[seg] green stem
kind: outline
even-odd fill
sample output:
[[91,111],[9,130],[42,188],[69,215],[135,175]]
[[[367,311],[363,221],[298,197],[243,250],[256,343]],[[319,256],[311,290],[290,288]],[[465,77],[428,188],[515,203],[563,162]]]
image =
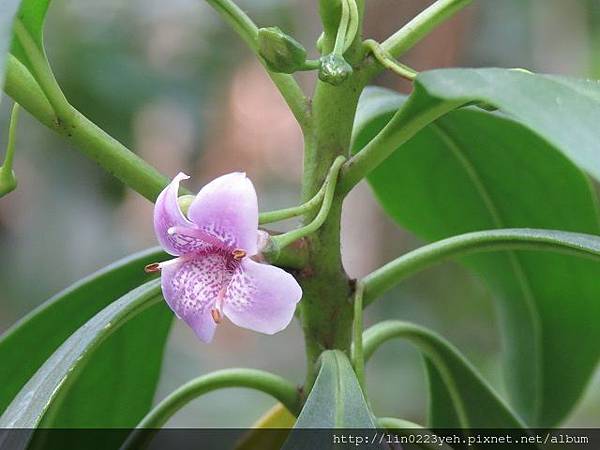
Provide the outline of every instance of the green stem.
[[9,128],[7,147],[5,158],[3,164],[0,168],[0,177],[2,176],[2,172],[8,173],[12,173],[12,169],[13,165],[15,150],[16,138],[16,131],[18,123],[20,107],[19,104],[15,102],[12,109],[11,114]]
[[577,233],[548,230],[526,229],[501,229],[486,231],[472,232],[452,237],[427,245],[406,254],[390,262],[363,278],[365,307],[371,303],[406,277],[448,258],[462,256],[476,252],[510,250],[532,250],[551,251],[595,257],[600,257],[600,237]]
[[39,47],[26,28],[18,18],[14,23],[14,31],[15,35],[22,47],[33,72],[33,75],[56,114],[59,117],[67,111],[69,104],[61,90],[50,68],[44,52]]
[[376,59],[381,65],[399,75],[411,81],[415,79],[418,74],[418,72],[411,68],[397,61],[389,54],[385,52],[377,41],[370,39],[363,41],[363,44],[367,48],[368,48]]
[[473,0],[438,0],[415,17],[395,33],[382,43],[382,49],[387,53],[396,57],[400,56],[429,34],[438,25],[452,16],[457,12],[469,4]]
[[[303,298],[299,305],[299,315],[304,333],[307,363],[306,392],[310,390],[318,371],[319,357],[325,349],[338,349],[350,354],[353,312],[351,300],[352,286],[343,266],[340,248],[340,229],[343,195],[336,186],[328,216],[317,231],[303,240],[309,252],[308,264],[296,274],[303,291]],[[349,157],[352,131],[358,100],[366,81],[362,76],[362,68],[358,67],[342,85],[334,86],[317,80],[312,103],[312,125],[310,131],[304,135],[305,141],[303,185],[302,196],[304,202],[310,200],[321,188],[335,159],[339,156]],[[320,51],[327,56],[333,49],[340,17],[340,3],[332,0],[319,0],[319,10],[324,31]],[[364,56],[358,33],[356,39],[343,56],[350,65],[358,65]],[[315,217],[315,212],[305,214],[304,223],[308,225]],[[364,0],[358,0],[357,5],[361,21],[364,8]]]
[[155,201],[159,194],[170,181],[144,160],[136,155],[84,116],[80,112],[73,108],[70,120],[65,131],[66,135],[81,152],[96,162],[108,172],[150,201]]
[[327,183],[324,183],[321,188],[309,201],[297,206],[279,210],[261,213],[259,217],[259,224],[262,225],[280,221],[307,214],[315,210],[318,206],[322,204],[323,198],[325,194]]
[[342,56],[346,49],[347,49],[346,44],[347,40],[346,37],[349,23],[350,19],[350,13],[349,0],[341,0],[341,14],[334,46],[333,53],[337,55]]
[[213,7],[226,22],[230,24],[237,33],[246,43],[251,50],[259,59],[267,71],[268,74],[282,95],[302,129],[305,130],[310,126],[310,118],[308,102],[301,88],[292,76],[288,74],[276,73],[269,71],[263,59],[260,57],[258,49],[258,28],[242,9],[230,0],[206,0],[207,3]]
[[12,109],[9,128],[7,147],[4,161],[0,167],[0,198],[15,190],[17,186],[17,181],[13,167],[16,144],[15,145],[16,137],[16,130],[18,122],[19,112],[19,104],[15,102]]
[[357,36],[361,21],[360,14],[357,4],[355,0],[347,0],[349,9],[349,21],[345,39],[344,52],[352,45],[355,40]]
[[[145,161],[136,155],[93,123],[68,103],[57,102],[58,96],[54,95],[55,107],[50,103],[47,96],[26,67],[15,58],[10,56],[7,63],[7,76],[5,88],[7,93],[18,103],[27,110],[45,125],[70,140],[78,150],[93,160],[128,186],[151,201],[155,200],[169,180]],[[53,112],[58,108],[60,113]]]
[[363,297],[364,287],[363,283],[359,281],[356,285],[354,300],[353,342],[352,351],[352,360],[355,372],[363,393],[366,399],[365,373],[364,368],[363,339]]
[[316,217],[308,224],[302,227],[280,235],[272,237],[272,242],[279,248],[283,248],[302,238],[315,232],[323,225],[329,214],[332,204],[336,187],[337,176],[341,167],[346,159],[344,156],[338,156],[335,160],[331,167],[327,178],[324,184],[325,190],[320,210]]
[[272,396],[280,402],[291,412],[296,415],[300,412],[301,402],[300,393],[296,386],[284,378],[264,371],[251,369],[229,369],[217,371],[197,378],[180,387],[164,399],[145,416],[120,450],[143,448],[146,440],[152,435],[142,430],[159,429],[178,411],[191,401],[205,394],[219,389],[244,387],[260,391]]
[[347,192],[366,176],[403,144],[411,138],[419,131],[438,118],[460,106],[462,102],[454,102],[433,100],[429,102],[423,102],[415,96],[410,96],[403,106],[394,115],[382,130],[362,149],[345,164],[341,174],[340,187],[341,192]]

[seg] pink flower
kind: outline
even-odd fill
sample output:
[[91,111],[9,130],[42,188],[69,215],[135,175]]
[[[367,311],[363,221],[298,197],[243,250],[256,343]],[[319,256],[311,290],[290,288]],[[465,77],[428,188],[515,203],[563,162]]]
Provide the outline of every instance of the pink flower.
[[257,255],[261,233],[258,229],[258,208],[256,192],[252,183],[244,173],[233,173],[219,177],[202,188],[189,207],[188,218],[182,213],[177,200],[180,181],[190,177],[180,172],[158,197],[154,212],[154,227],[158,240],[165,251],[178,257],[169,261],[147,266],[148,271],[161,270],[161,282],[163,294],[170,308],[193,329],[200,340],[210,342],[223,315],[236,325],[267,334],[273,334],[282,330],[291,322],[297,304],[302,296],[301,288],[292,276],[278,267],[254,261],[251,257]]

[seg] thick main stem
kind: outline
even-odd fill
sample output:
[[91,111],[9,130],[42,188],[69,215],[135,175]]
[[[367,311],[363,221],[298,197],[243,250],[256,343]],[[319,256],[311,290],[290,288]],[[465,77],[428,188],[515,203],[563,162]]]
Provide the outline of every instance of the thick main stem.
[[[306,388],[309,389],[316,375],[316,366],[319,355],[326,349],[338,349],[350,353],[353,311],[351,298],[352,294],[351,283],[343,267],[340,248],[340,227],[343,196],[336,190],[328,217],[318,231],[307,238],[309,250],[309,264],[300,274],[299,278],[304,294],[300,309],[301,319],[305,337],[307,357],[307,373]],[[325,180],[330,166],[338,155],[348,156],[353,121],[362,85],[361,77],[356,74],[341,85],[335,87],[322,82],[317,85],[313,101],[313,127],[306,133],[303,190],[303,197],[306,201],[313,197]],[[314,214],[305,216],[305,222],[308,223],[314,218]]]

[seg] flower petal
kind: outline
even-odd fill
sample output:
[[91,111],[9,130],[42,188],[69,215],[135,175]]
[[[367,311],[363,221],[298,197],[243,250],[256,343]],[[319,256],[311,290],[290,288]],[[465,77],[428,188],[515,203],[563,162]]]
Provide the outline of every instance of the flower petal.
[[198,258],[190,259],[180,258],[162,265],[161,282],[163,294],[167,303],[177,316],[185,321],[194,331],[200,340],[208,343],[212,340],[216,326],[211,315],[211,310],[219,298],[225,294],[225,289],[231,277],[230,273],[226,269],[226,258],[219,254],[209,254]]
[[256,331],[268,334],[274,334],[286,328],[293,318],[296,306],[302,296],[302,289],[292,275],[277,267],[270,265],[257,263],[249,258],[244,258],[240,266],[234,273],[226,292],[223,311],[228,318],[236,325]]
[[245,173],[235,172],[217,178],[206,185],[202,188],[190,206],[188,213],[190,220],[199,227],[219,237],[227,248],[234,249],[242,249],[249,255],[257,254],[258,206],[256,192],[251,181],[246,177]]
[[195,250],[207,247],[207,244],[201,239],[178,233],[169,233],[169,230],[174,227],[185,228],[195,228],[193,224],[183,214],[178,203],[178,196],[179,184],[181,180],[190,178],[183,173],[179,173],[160,194],[156,202],[154,210],[154,227],[157,238],[164,250],[173,255],[178,256],[189,253]]

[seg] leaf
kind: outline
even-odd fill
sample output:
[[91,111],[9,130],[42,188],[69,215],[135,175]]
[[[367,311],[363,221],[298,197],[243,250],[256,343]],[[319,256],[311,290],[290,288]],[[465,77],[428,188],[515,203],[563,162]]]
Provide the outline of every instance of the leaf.
[[0,5],[0,85],[3,87],[6,67],[6,61],[10,47],[12,38],[12,25],[15,15],[20,3],[20,0],[4,0]]
[[318,433],[303,433],[301,429],[312,428],[330,429],[339,428],[357,428],[368,429],[375,428],[374,419],[367,405],[349,360],[343,352],[336,350],[330,350],[322,353],[321,357],[321,367],[314,385],[291,433],[283,449],[289,450],[323,448],[322,443]]
[[505,69],[487,68],[485,69],[449,69],[424,72],[416,79],[420,101],[457,102],[468,103],[479,102],[496,107],[517,121],[524,127],[544,139],[555,148],[563,153],[581,168],[600,180],[600,143],[598,129],[600,121],[600,80],[586,80],[550,75],[540,75],[517,69]]
[[[150,408],[160,373],[162,352],[172,317],[165,308],[155,307],[129,322],[106,340],[70,387],[60,405],[53,404],[43,425],[68,428],[79,427],[126,427],[135,425]],[[58,294],[24,318],[0,339],[0,380],[0,411],[4,410],[13,398],[40,367],[67,338],[105,307],[149,278],[142,269],[146,264],[161,259],[165,253],[155,248],[128,257],[99,271]],[[118,368],[127,365],[127,371]]]
[[[587,178],[556,148],[523,125],[501,115],[470,108],[450,113],[425,128],[397,150],[369,176],[369,181],[385,211],[400,224],[425,240],[437,240],[472,231],[499,228],[540,228],[562,230],[598,235],[600,230],[596,196]],[[498,298],[505,345],[506,380],[513,404],[529,425],[552,426],[564,417],[577,401],[597,364],[600,347],[581,343],[600,342],[600,329],[594,325],[600,320],[600,285],[596,281],[600,275],[600,266],[593,261],[561,255],[538,252],[515,251],[464,257],[465,263],[487,281]],[[355,137],[355,150],[362,148],[387,122],[403,101],[402,97],[388,91],[376,90],[367,92],[361,101]],[[427,94],[420,88],[412,104]],[[428,97],[423,100],[428,105],[432,100]]]
[[369,358],[380,345],[393,338],[400,338],[408,340],[417,346],[425,358],[431,390],[430,405],[430,428],[460,428],[464,429],[485,428],[508,428],[515,429],[524,428],[524,424],[513,414],[509,408],[457,349],[439,335],[422,327],[407,322],[395,321],[379,322],[364,332],[363,339],[365,360]]
[[[106,307],[80,328],[60,346],[25,385],[14,399],[0,418],[0,428],[36,428],[54,402],[60,402],[85,370],[85,366],[95,355],[97,350],[102,350],[102,345],[106,339],[129,321],[160,301],[160,280],[153,280],[132,291]],[[116,402],[126,404],[127,400],[117,397]],[[0,442],[0,449],[8,443]],[[9,440],[9,433],[4,437]]]

